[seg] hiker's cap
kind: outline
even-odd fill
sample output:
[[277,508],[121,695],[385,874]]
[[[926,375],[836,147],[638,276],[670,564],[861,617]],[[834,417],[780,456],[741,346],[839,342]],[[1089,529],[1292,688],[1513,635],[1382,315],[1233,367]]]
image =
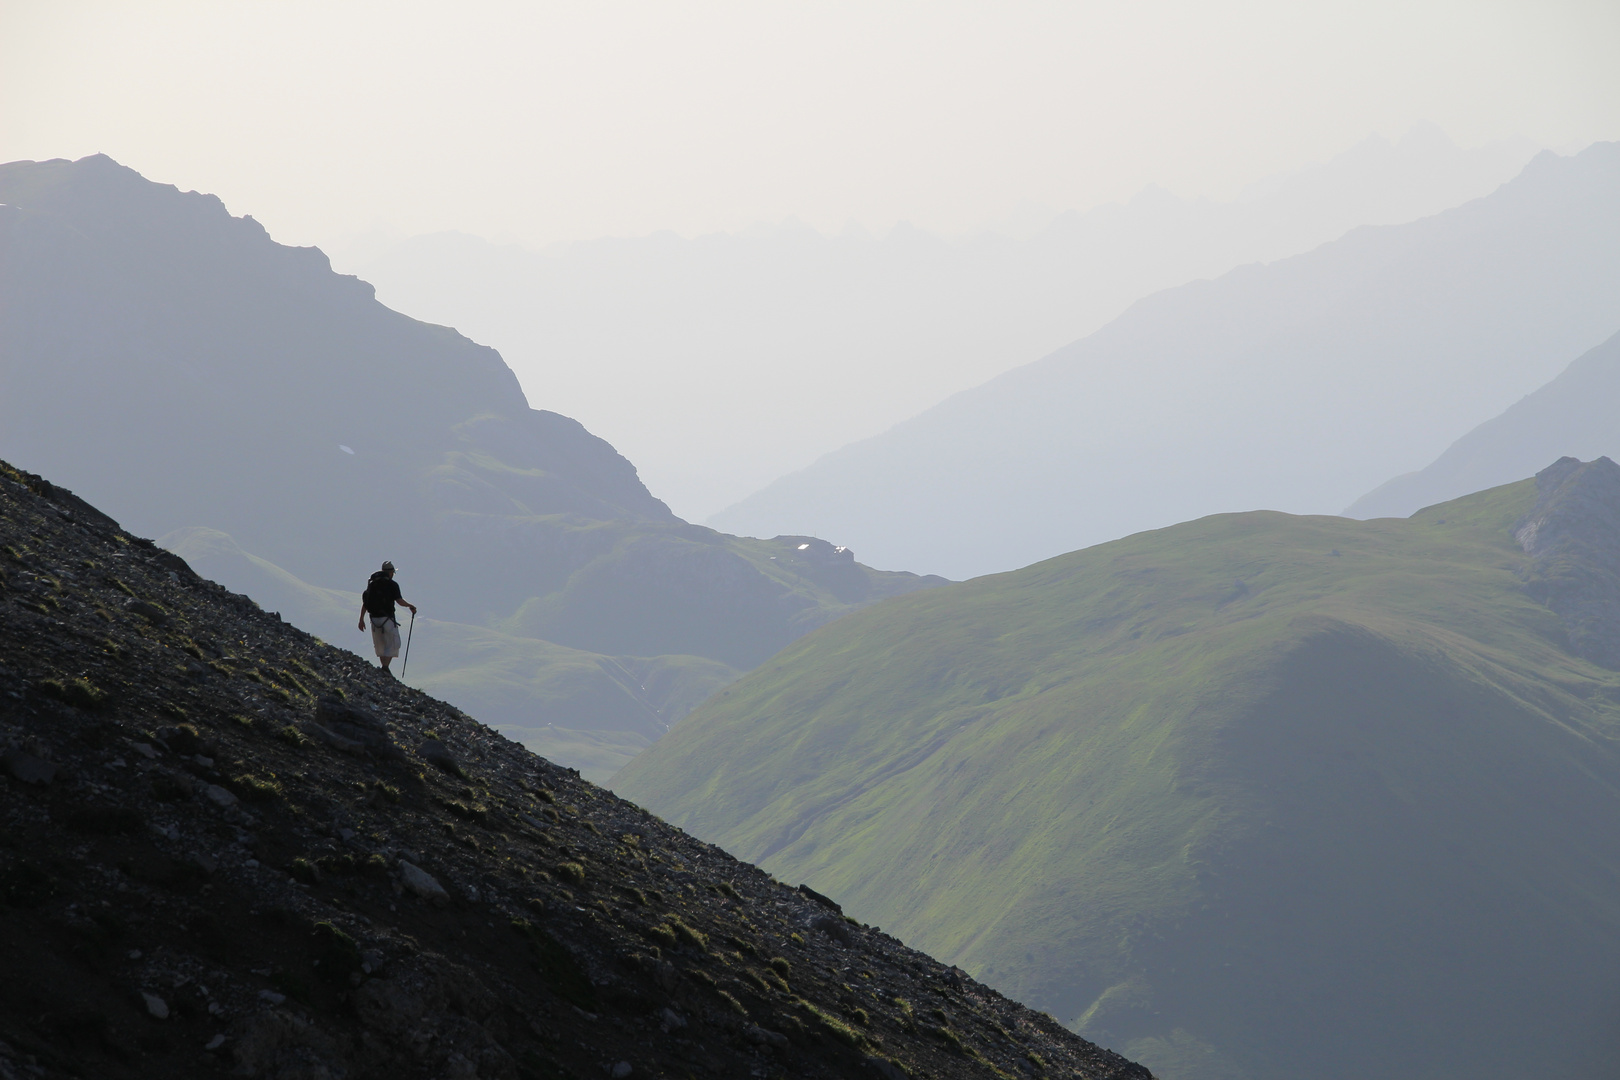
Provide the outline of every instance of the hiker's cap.
[[382,572],[391,573],[395,571],[395,565],[390,561],[384,561],[381,568]]

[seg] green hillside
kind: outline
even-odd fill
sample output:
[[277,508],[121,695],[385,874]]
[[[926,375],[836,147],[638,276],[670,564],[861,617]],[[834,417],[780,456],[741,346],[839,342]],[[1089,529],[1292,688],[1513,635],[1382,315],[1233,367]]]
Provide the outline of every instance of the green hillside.
[[1529,597],[1520,576],[1532,569],[1512,530],[1538,503],[1535,482],[1523,481],[1397,519],[1363,521],[1262,512],[1216,516],[1076,552],[1020,570],[887,601],[810,634],[700,708],[614,778],[616,789],[704,838],[838,898],[848,909],[1176,1080],[1235,1078],[1613,1076],[1620,1040],[1620,675],[1570,655],[1561,618]]

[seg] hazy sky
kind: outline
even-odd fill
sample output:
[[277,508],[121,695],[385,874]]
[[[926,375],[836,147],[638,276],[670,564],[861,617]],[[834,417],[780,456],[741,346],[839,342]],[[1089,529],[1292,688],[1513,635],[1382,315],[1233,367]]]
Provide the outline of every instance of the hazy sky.
[[335,244],[367,228],[409,233],[451,229],[532,243],[669,229],[690,234],[794,217],[829,231],[851,220],[877,230],[901,220],[956,233],[1003,219],[1024,203],[1083,209],[1156,182],[1184,195],[1228,196],[1252,179],[1324,159],[1373,132],[1395,136],[1427,118],[1465,146],[1516,135],[1563,149],[1620,135],[1620,3],[1609,0],[1357,0],[1353,2],[853,3],[679,3],[173,2],[0,2],[0,160],[110,154],[153,179],[220,194],[234,213],[253,213],[282,242]]

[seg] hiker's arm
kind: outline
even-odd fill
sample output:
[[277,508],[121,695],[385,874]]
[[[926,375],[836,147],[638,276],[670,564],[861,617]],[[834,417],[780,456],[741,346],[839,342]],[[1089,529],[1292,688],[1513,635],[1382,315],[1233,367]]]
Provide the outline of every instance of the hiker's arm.
[[407,601],[401,596],[398,600],[399,604],[409,609],[413,615],[417,613],[417,607],[413,604]]
[[360,615],[358,625],[358,629],[362,631],[366,629],[365,624],[365,620],[366,610],[363,602],[360,611]]

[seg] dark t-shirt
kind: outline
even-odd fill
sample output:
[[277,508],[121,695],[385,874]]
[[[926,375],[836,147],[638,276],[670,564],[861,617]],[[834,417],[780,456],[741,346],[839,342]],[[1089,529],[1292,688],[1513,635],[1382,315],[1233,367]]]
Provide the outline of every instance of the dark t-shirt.
[[368,613],[374,618],[395,618],[395,603],[402,601],[402,592],[397,582],[386,576],[371,579],[363,596],[364,604]]

